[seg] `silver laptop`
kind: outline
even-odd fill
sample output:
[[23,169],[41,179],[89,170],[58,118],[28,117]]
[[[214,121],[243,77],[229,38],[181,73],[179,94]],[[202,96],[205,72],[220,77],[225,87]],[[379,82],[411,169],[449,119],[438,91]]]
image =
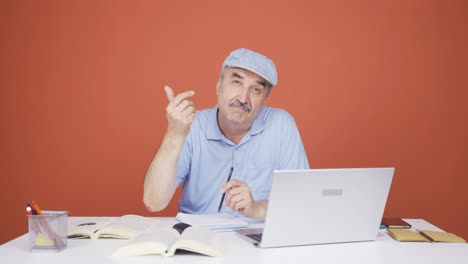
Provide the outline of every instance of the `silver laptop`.
[[262,248],[333,243],[367,241],[376,240],[391,184],[395,168],[356,168],[354,169],[321,169],[274,171],[272,186],[267,213],[263,229],[250,229],[238,230],[237,232],[249,238],[256,245]]

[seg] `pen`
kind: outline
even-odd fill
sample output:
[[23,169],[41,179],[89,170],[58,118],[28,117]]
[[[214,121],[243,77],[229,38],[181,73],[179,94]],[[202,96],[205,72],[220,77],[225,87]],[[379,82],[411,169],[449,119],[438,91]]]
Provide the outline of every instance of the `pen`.
[[[218,211],[219,213],[222,207],[223,201],[224,201],[226,192],[224,192],[220,201]],[[230,181],[233,171],[234,168],[232,167],[231,166],[230,170],[226,183]]]
[[[36,234],[40,232],[40,228],[36,220],[37,219],[31,218],[30,220],[32,224],[32,227],[34,231]],[[35,211],[29,203],[28,202],[26,209],[28,215],[36,215],[36,213]]]
[[28,215],[37,215],[37,211],[30,205],[32,204],[27,203],[26,212],[27,210]]

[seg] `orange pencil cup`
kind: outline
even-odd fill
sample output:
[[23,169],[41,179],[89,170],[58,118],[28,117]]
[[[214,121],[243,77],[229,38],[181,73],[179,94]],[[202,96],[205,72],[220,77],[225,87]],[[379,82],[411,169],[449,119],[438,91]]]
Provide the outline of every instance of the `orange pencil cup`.
[[32,252],[57,252],[67,247],[67,243],[68,211],[42,211],[42,215],[28,215],[29,233],[30,248]]

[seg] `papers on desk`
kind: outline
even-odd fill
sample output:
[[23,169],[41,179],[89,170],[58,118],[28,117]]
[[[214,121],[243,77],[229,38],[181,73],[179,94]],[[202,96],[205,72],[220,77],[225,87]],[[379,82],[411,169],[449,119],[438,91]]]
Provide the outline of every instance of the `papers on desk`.
[[193,214],[188,214],[179,212],[176,217],[177,220],[195,227],[204,227],[216,232],[226,232],[241,229],[247,228],[249,224],[241,218],[237,218],[231,215],[227,214],[199,214],[201,215]]

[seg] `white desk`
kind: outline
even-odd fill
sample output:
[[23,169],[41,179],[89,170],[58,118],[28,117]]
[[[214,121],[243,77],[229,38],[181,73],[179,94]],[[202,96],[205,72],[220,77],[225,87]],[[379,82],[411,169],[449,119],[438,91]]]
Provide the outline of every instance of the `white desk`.
[[[104,263],[187,263],[231,263],[236,264],[259,263],[288,263],[292,264],[301,263],[381,263],[398,264],[409,263],[413,264],[444,263],[456,264],[461,263],[468,264],[468,244],[430,243],[420,243],[398,242],[385,235],[386,231],[382,230],[383,235],[378,237],[377,241],[367,242],[320,245],[267,249],[260,249],[252,245],[235,233],[222,233],[227,243],[227,254],[223,257],[216,258],[193,254],[178,254],[172,257],[165,257],[156,255],[121,258],[110,257],[116,248],[126,243],[126,240],[78,240],[68,239],[68,247],[59,253],[29,253],[27,235],[22,236],[0,246],[0,264],[21,263],[41,263],[48,264],[77,263],[81,264]],[[405,219],[416,228],[420,229],[441,230],[423,220],[417,219]],[[174,218],[159,218],[165,221],[174,221]]]

